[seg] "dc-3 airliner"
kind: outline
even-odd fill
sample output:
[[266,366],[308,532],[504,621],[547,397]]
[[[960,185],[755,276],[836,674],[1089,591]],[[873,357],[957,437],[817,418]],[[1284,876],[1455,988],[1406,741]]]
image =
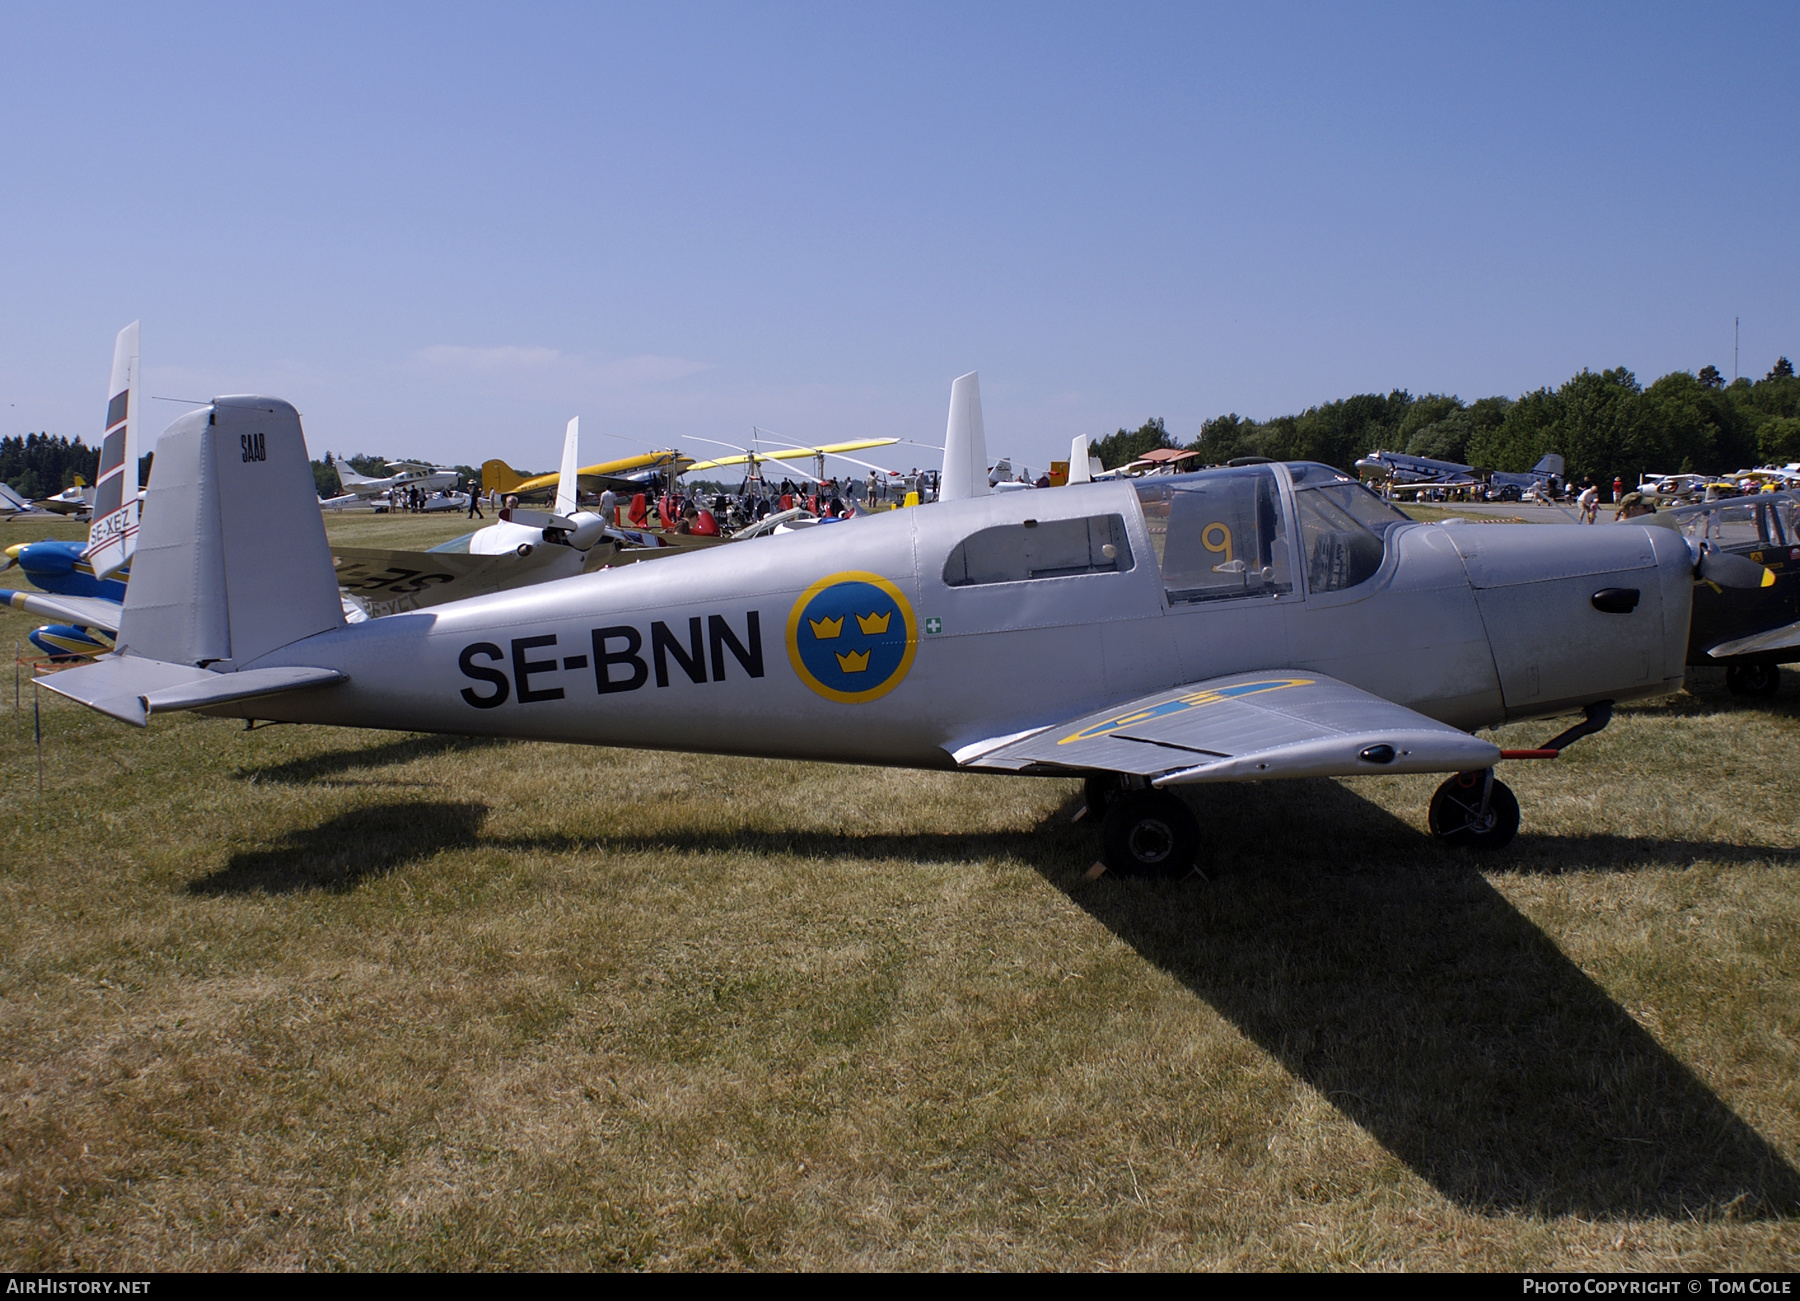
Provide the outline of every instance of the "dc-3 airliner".
[[[1735,586],[1760,586],[1763,568],[1658,527],[1442,526],[1410,522],[1346,475],[1319,464],[1263,464],[1029,492],[989,494],[976,376],[953,386],[943,501],[786,536],[540,584],[346,626],[296,410],[277,398],[223,397],[178,419],[158,442],[115,652],[41,684],[132,725],[169,709],[268,720],[831,761],[1087,778],[1088,810],[1102,817],[1103,863],[1125,875],[1187,872],[1200,846],[1196,818],[1171,789],[1190,783],[1424,772],[1452,773],[1430,804],[1430,828],[1450,843],[1498,847],[1517,830],[1519,805],[1493,770],[1506,757],[1544,757],[1605,724],[1614,703],[1672,692],[1681,685],[1695,575]],[[1507,752],[1473,732],[1507,721],[1574,712],[1586,720],[1536,750]]]

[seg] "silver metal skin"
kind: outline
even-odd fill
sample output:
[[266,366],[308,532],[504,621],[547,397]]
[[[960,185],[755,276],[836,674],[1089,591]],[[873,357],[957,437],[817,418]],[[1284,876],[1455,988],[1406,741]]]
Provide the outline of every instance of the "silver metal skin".
[[[1077,749],[1055,750],[1072,719],[1149,702],[1173,688],[1265,691],[1252,703],[1226,701],[1214,712],[1184,704],[1171,744],[1151,734],[1137,750],[1170,749],[1158,780],[1194,780],[1222,747],[1197,745],[1195,726],[1248,728],[1291,759],[1219,771],[1234,778],[1337,772],[1466,770],[1493,763],[1499,750],[1465,733],[1482,726],[1670,692],[1681,684],[1694,560],[1683,539],[1664,528],[1392,524],[1370,573],[1324,591],[1334,537],[1307,531],[1297,500],[1334,470],[1278,466],[970,497],[343,625],[293,408],[246,397],[185,418],[159,446],[142,544],[121,627],[123,653],[45,680],[45,685],[140,725],[159,707],[265,720],[947,769],[1049,728],[1013,771],[1093,768]],[[1175,535],[1152,532],[1145,496],[1238,487],[1260,475],[1261,529],[1281,536],[1258,557],[1216,523],[1206,524],[1206,600],[1173,599],[1158,559]],[[1045,573],[1031,548],[1081,537],[1082,563]],[[969,550],[981,534],[1024,548],[1017,575]],[[1630,613],[1603,613],[1593,595],[1617,587],[1640,593]],[[1389,729],[1412,760],[1357,759]],[[143,568],[161,554],[168,582],[146,581]],[[1216,584],[1240,581],[1258,592],[1220,598]],[[224,522],[209,534],[206,510],[216,496]],[[1325,754],[1334,737],[1351,747],[1350,760]]]

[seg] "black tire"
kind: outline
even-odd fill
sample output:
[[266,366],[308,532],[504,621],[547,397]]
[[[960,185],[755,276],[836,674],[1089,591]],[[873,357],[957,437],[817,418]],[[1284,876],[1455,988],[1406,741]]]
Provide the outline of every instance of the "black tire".
[[1199,844],[1199,824],[1190,809],[1177,797],[1165,791],[1148,790],[1120,794],[1107,813],[1102,830],[1102,860],[1109,871],[1121,876],[1166,878],[1184,876],[1193,867]]
[[1090,774],[1084,782],[1084,801],[1089,819],[1102,820],[1111,807],[1124,793],[1123,781],[1117,773],[1104,772]]
[[1726,685],[1732,694],[1742,697],[1774,697],[1779,693],[1781,677],[1779,666],[1773,664],[1753,663],[1729,664],[1726,669]]
[[1487,772],[1457,773],[1440,785],[1430,801],[1428,820],[1431,833],[1445,844],[1481,850],[1497,849],[1509,843],[1517,833],[1520,823],[1520,810],[1515,794],[1503,783],[1494,779],[1485,815],[1479,813]]

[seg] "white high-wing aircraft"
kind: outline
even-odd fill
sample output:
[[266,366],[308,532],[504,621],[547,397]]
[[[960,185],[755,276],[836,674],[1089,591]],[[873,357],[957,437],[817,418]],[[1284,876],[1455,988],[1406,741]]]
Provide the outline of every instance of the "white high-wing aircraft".
[[[1452,843],[1500,846],[1518,827],[1518,804],[1493,769],[1505,757],[1545,757],[1605,723],[1614,702],[1666,694],[1681,685],[1694,578],[1759,586],[1763,567],[1692,544],[1668,528],[1533,525],[1451,528],[1408,521],[1348,476],[1320,464],[1268,464],[997,496],[988,492],[974,377],[953,390],[942,503],[345,625],[296,410],[278,399],[229,396],[179,418],[159,441],[116,653],[39,683],[139,727],[166,709],[270,720],[1028,775],[1086,776],[1110,869],[1133,874],[1184,871],[1195,861],[1201,829],[1171,788],[1189,783],[1420,772],[1453,772],[1430,803],[1431,829]],[[1536,750],[1505,753],[1474,729],[1582,710],[1588,719]]]
[[342,458],[333,461],[345,495],[366,498],[383,495],[394,489],[418,487],[427,491],[454,488],[459,477],[454,470],[406,462],[390,462],[387,467],[397,472],[389,476],[378,478],[366,477],[358,473]]

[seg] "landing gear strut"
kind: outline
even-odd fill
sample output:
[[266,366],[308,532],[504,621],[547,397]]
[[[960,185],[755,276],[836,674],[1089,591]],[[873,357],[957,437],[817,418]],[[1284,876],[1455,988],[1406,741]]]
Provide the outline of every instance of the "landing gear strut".
[[1484,850],[1501,848],[1513,839],[1520,825],[1520,808],[1511,789],[1495,778],[1492,768],[1455,774],[1437,789],[1429,805],[1428,821],[1431,832],[1445,844]]
[[1088,775],[1084,785],[1084,800],[1085,808],[1082,816],[1097,821],[1103,818],[1112,806],[1126,791],[1125,783],[1118,773],[1099,772]]
[[1773,697],[1779,693],[1781,676],[1779,667],[1773,664],[1752,662],[1728,665],[1726,669],[1726,685],[1732,694],[1744,697]]
[[1185,876],[1194,864],[1199,845],[1199,824],[1184,802],[1170,792],[1148,789],[1117,793],[1106,814],[1102,828],[1103,862],[1108,870],[1122,876],[1157,877]]

